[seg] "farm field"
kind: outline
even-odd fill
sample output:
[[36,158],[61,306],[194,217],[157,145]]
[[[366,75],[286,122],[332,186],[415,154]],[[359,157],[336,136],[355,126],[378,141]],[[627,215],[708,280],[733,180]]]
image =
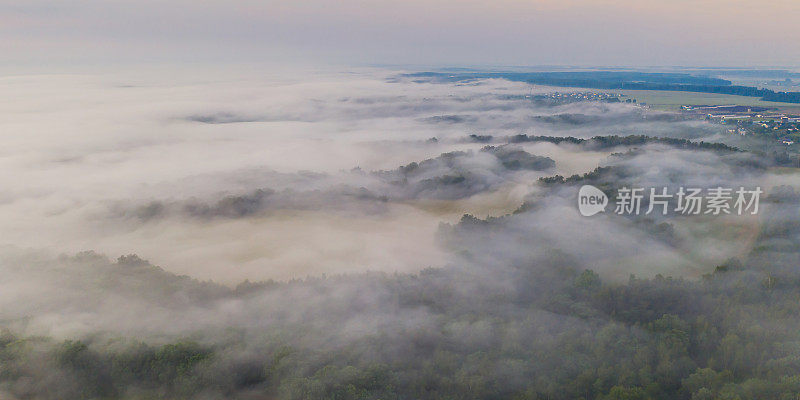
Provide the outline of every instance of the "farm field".
[[615,90],[614,93],[619,93],[630,98],[634,98],[639,102],[645,102],[654,109],[673,110],[679,109],[681,105],[711,105],[734,104],[738,105],[776,108],[788,113],[800,113],[800,105],[797,104],[763,101],[755,97],[729,95],[691,92],[667,91],[629,90]]

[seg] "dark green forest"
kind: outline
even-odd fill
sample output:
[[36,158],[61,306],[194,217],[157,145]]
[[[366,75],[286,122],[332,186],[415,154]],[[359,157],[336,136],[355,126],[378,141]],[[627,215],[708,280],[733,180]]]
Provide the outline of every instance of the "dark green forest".
[[614,90],[624,89],[629,90],[683,91],[757,97],[764,101],[777,102],[800,103],[800,92],[778,92],[768,89],[738,85],[734,85],[728,80],[701,75],[694,75],[683,73],[612,72],[608,71],[582,71],[580,72],[486,72],[452,73],[429,72],[406,74],[405,76],[420,79],[432,79],[445,82],[461,82],[493,78],[542,85]]
[[[224,342],[203,344],[189,338],[157,345],[110,339],[61,342],[41,337],[19,337],[6,330],[0,339],[0,380],[22,398],[195,398],[203,394],[247,398],[326,399],[793,399],[800,395],[800,338],[797,315],[800,311],[800,279],[795,275],[774,276],[762,268],[748,267],[734,260],[695,281],[671,278],[639,279],[633,276],[624,284],[604,283],[594,271],[570,269],[568,259],[558,264],[554,257],[552,269],[534,274],[521,265],[515,273],[531,281],[519,280],[513,292],[482,291],[465,297],[454,285],[461,280],[454,270],[427,270],[417,275],[355,277],[362,284],[389,287],[396,307],[433,309],[432,326],[367,336],[332,349],[293,346],[289,337],[306,335],[311,323],[265,330],[257,349],[243,351],[238,332],[231,330]],[[309,280],[265,287],[242,285],[227,297],[255,290],[281,290],[285,285],[323,291],[335,281]],[[467,337],[456,335],[452,328],[461,326],[473,330]]]

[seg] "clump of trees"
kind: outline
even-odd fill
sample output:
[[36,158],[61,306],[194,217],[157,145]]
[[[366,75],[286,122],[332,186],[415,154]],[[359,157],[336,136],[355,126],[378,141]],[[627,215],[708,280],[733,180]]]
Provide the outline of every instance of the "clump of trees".
[[688,139],[657,137],[642,135],[616,136],[618,135],[604,136],[596,136],[589,139],[570,137],[532,136],[522,134],[507,138],[510,143],[518,143],[543,142],[558,144],[566,143],[583,146],[586,150],[602,150],[625,146],[641,146],[649,144],[662,144],[679,149],[711,151],[724,153],[727,152],[740,152],[741,150],[723,143],[715,142],[695,142]]

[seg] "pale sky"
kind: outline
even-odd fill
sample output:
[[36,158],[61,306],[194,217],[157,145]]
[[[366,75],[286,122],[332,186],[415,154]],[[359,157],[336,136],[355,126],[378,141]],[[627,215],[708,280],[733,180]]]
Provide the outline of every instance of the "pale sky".
[[426,65],[626,65],[643,66],[666,65],[703,66],[800,66],[800,0],[773,0],[762,2],[738,0],[502,0],[491,1],[417,0],[303,0],[299,1],[213,0],[0,0],[0,64],[43,67],[70,64],[121,64],[159,62],[252,62],[369,65],[373,64]]

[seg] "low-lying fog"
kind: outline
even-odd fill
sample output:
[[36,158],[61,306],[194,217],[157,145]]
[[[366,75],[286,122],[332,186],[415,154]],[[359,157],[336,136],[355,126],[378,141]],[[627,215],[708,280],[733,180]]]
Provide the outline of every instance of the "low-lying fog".
[[[325,195],[329,190],[368,188],[377,196],[384,196],[372,171],[389,170],[458,150],[478,152],[483,144],[466,142],[467,134],[511,135],[521,133],[552,134],[558,127],[532,126],[531,117],[570,110],[539,110],[524,100],[507,97],[533,93],[527,85],[498,81],[474,85],[444,85],[393,80],[386,71],[363,71],[345,74],[297,73],[293,75],[212,73],[189,77],[166,73],[110,73],[90,75],[22,75],[0,77],[4,97],[0,113],[0,133],[4,145],[0,152],[0,220],[1,244],[68,253],[91,250],[111,255],[135,253],[173,272],[230,283],[247,279],[288,278],[369,270],[414,271],[445,262],[433,236],[440,222],[455,222],[466,212],[481,217],[504,214],[516,210],[539,176],[580,173],[595,167],[608,153],[577,153],[550,143],[525,146],[530,153],[549,157],[557,163],[545,171],[493,174],[472,192],[453,195],[411,193],[362,206],[352,204],[347,196]],[[194,218],[183,215],[165,215],[142,220],[129,212],[155,202],[208,204],[228,196],[247,194],[259,189],[290,191],[280,208],[257,210],[246,215]],[[623,114],[630,111],[619,105],[602,111]],[[489,158],[474,161],[491,163]]]
[[[188,76],[163,71],[77,75],[21,75],[0,77],[4,97],[0,113],[0,133],[4,145],[0,152],[0,244],[55,254],[91,250],[114,257],[134,253],[171,272],[233,285],[244,280],[284,279],[365,271],[412,272],[451,261],[436,239],[440,223],[456,223],[466,213],[482,218],[511,213],[539,190],[537,179],[544,176],[582,174],[607,163],[609,155],[622,149],[591,150],[572,145],[537,142],[506,145],[498,139],[521,134],[583,137],[638,134],[699,139],[718,132],[711,124],[670,118],[631,105],[584,102],[552,106],[533,102],[531,97],[554,89],[498,80],[451,84],[411,81],[392,71],[364,70],[347,73],[295,72],[291,74],[210,72]],[[563,225],[568,219],[550,215],[544,221]]]

